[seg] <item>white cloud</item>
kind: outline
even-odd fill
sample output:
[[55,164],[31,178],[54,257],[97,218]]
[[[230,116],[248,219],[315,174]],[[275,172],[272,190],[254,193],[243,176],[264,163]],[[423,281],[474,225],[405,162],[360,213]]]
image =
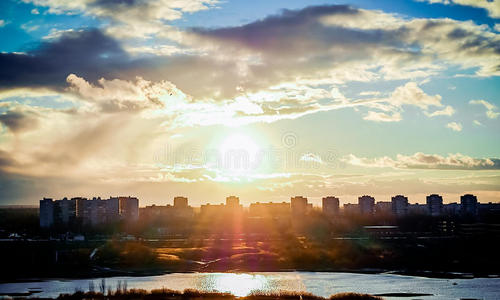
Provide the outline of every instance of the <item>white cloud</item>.
[[395,159],[386,156],[375,158],[369,158],[357,157],[352,154],[342,157],[340,160],[351,165],[372,168],[385,168],[408,169],[479,169],[500,169],[500,160],[491,158],[474,158],[459,153],[453,154],[448,154],[448,156],[444,156],[433,154],[425,154],[421,152],[418,152],[410,156],[398,154]]
[[446,127],[458,132],[462,131],[462,125],[459,123],[455,122],[451,122],[447,124]]
[[216,7],[218,0],[176,0],[174,1],[168,0],[133,1],[129,3],[118,1],[71,0],[73,1],[47,0],[21,0],[24,2],[33,4],[37,6],[48,7],[48,13],[59,14],[74,14],[79,13],[93,16],[111,21],[110,25],[107,29],[110,34],[120,37],[145,38],[173,29],[164,22],[180,19],[186,13],[191,13]]
[[479,126],[483,126],[483,125],[480,121],[476,120],[474,120],[473,123],[474,125]]
[[0,27],[3,27],[6,23],[4,20],[0,19]]
[[33,8],[31,11],[31,14],[37,15],[40,14],[39,10],[37,8]]
[[435,111],[431,113],[430,113],[426,111],[423,112],[429,117],[442,116],[452,116],[455,112],[455,111],[452,106],[447,106],[442,110]]
[[379,122],[398,122],[402,120],[401,114],[398,112],[396,112],[391,115],[382,112],[378,112],[370,111],[362,118],[365,120]]
[[442,106],[441,101],[442,97],[440,95],[436,95],[432,96],[427,94],[414,82],[409,82],[402,86],[397,88],[392,94],[389,101],[394,104],[400,106],[404,104],[409,105],[413,105],[421,108],[422,109],[427,109],[431,106]]
[[41,27],[38,25],[32,25],[29,23],[25,23],[27,24],[22,24],[21,27],[23,30],[29,33],[30,32],[38,30]]
[[468,103],[475,105],[483,105],[486,109],[486,116],[491,119],[496,119],[500,114],[500,112],[497,112],[497,107],[493,104],[487,101],[483,100],[472,100]]
[[68,91],[72,92],[79,96],[82,100],[92,103],[97,104],[102,111],[109,112],[125,110],[140,110],[148,108],[159,108],[163,107],[164,103],[161,98],[177,91],[176,87],[171,83],[164,81],[157,83],[150,82],[138,77],[135,82],[120,80],[119,79],[109,80],[102,78],[98,80],[99,86],[95,86],[91,84],[84,79],[73,74],[71,74],[66,78],[69,85]]
[[359,94],[361,96],[377,96],[381,95],[381,92],[379,91],[364,91]]

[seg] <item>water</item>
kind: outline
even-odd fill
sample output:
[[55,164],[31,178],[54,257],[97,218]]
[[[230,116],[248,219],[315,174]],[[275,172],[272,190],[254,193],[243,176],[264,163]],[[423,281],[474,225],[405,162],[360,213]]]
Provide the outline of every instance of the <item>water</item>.
[[[254,291],[272,292],[283,291],[307,291],[319,296],[328,297],[332,294],[343,292],[356,292],[373,294],[390,293],[420,293],[433,294],[433,296],[423,296],[404,298],[388,297],[384,299],[423,299],[436,300],[470,298],[488,300],[500,299],[500,278],[448,279],[441,279],[385,274],[329,273],[311,272],[264,272],[257,273],[177,273],[155,276],[133,277],[118,277],[106,278],[106,285],[114,290],[119,283],[127,282],[127,289],[138,288],[147,290],[163,288],[176,290],[193,289],[209,291],[229,292],[237,296],[244,296]],[[98,291],[101,281],[100,277],[95,279],[61,280],[51,280],[36,282],[5,283],[0,285],[0,293],[28,292],[29,290],[38,289],[43,292],[32,295],[39,297],[56,297],[61,293],[72,293],[78,290],[88,291],[89,287],[89,282],[93,281],[96,291]]]

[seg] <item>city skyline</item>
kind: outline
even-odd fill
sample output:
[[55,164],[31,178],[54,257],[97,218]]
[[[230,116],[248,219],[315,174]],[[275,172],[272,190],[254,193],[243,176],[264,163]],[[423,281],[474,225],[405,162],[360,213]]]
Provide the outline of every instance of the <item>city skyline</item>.
[[342,203],[354,203],[359,195],[366,194],[387,202],[396,194],[406,195],[411,202],[425,203],[428,195],[435,193],[443,196],[445,202],[458,202],[461,195],[471,192],[483,202],[500,202],[500,51],[500,15],[498,1],[364,0],[333,1],[323,0],[230,1],[208,0],[95,1],[9,0],[0,2],[0,134],[0,205],[35,205],[41,196],[130,194],[140,198],[145,205],[160,203],[181,193],[197,204],[218,203],[228,194],[240,195],[243,204],[258,199],[276,202],[286,201],[291,194],[305,195],[318,206],[325,195],[336,195]]
[[[251,201],[242,201],[239,196],[233,195],[227,196],[222,200],[214,202],[203,202],[199,205],[190,205],[192,200],[188,197],[178,195],[173,197],[172,200],[166,200],[161,203],[148,203],[142,206],[138,204],[138,207],[144,208],[150,206],[165,206],[188,207],[200,208],[201,206],[212,205],[216,206],[220,205],[239,206],[248,208],[253,204],[270,204],[291,203],[294,199],[303,200],[314,207],[318,207],[322,208],[326,206],[332,206],[331,201],[333,201],[337,207],[342,207],[345,205],[359,204],[365,200],[369,200],[370,205],[374,205],[378,203],[397,202],[403,201],[407,204],[416,204],[420,205],[425,204],[429,204],[429,197],[437,197],[442,204],[452,204],[461,203],[463,198],[473,197],[477,203],[493,203],[491,202],[482,202],[478,200],[476,195],[468,193],[462,194],[457,200],[459,201],[446,202],[444,197],[441,195],[433,193],[426,196],[425,202],[423,203],[413,201],[404,195],[398,194],[394,195],[388,201],[378,199],[370,195],[361,195],[357,197],[355,203],[342,201],[342,199],[336,196],[332,195],[323,196],[318,206],[318,201],[310,202],[312,199],[306,196],[302,195],[289,196],[289,201],[274,202],[255,199]],[[81,196],[73,197],[63,197],[59,199],[52,197],[43,197],[41,201],[49,200],[54,201],[81,200],[103,200],[129,198],[140,200],[138,197],[130,196],[109,196],[109,198],[99,196],[85,197]]]

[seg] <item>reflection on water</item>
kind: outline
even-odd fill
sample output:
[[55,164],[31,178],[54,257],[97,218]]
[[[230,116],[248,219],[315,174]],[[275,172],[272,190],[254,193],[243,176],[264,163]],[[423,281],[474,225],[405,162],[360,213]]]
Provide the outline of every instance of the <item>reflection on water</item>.
[[[427,278],[386,274],[363,274],[326,272],[322,273],[310,272],[265,272],[259,273],[176,273],[157,276],[131,277],[118,277],[106,278],[106,288],[114,289],[120,284],[126,282],[129,289],[140,289],[149,290],[162,288],[182,291],[186,289],[194,289],[205,291],[229,292],[237,296],[244,296],[256,291],[267,293],[286,291],[306,291],[319,296],[328,297],[333,294],[343,292],[355,292],[375,294],[386,293],[425,293],[434,295],[418,298],[428,300],[443,300],[468,298],[488,300],[493,299],[498,300],[500,293],[500,278],[449,279]],[[51,280],[35,282],[27,282],[5,283],[0,284],[0,293],[25,293],[31,290],[41,291],[31,296],[40,298],[49,297],[55,298],[62,293],[72,293],[76,290],[88,291],[89,283],[93,281],[93,286],[98,287],[101,281],[100,277],[92,279],[62,280]],[[402,298],[385,297],[386,300],[399,300]]]
[[240,274],[234,274],[228,273],[226,274],[212,274],[200,278],[200,286],[202,290],[211,290],[221,292],[228,292],[237,296],[246,296],[255,291],[261,291],[272,290],[266,277],[262,275]]
[[[289,274],[271,273],[258,274],[238,273],[201,273],[194,276],[191,274],[176,274],[182,277],[185,276],[186,280],[179,285],[176,289],[191,288],[203,291],[208,291],[225,292],[233,294],[236,296],[246,296],[254,292],[260,292],[267,293],[283,291],[306,291],[306,287],[302,282],[301,277],[293,273]],[[161,282],[162,287],[166,282]]]

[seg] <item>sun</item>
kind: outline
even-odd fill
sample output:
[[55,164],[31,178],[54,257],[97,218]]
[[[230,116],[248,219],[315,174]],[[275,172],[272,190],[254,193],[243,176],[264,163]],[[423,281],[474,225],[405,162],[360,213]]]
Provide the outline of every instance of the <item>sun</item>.
[[244,173],[248,173],[257,168],[262,155],[262,149],[254,139],[248,135],[241,133],[235,133],[226,136],[218,146],[218,150],[220,157],[220,161],[222,169],[231,173],[236,173],[240,174]]

